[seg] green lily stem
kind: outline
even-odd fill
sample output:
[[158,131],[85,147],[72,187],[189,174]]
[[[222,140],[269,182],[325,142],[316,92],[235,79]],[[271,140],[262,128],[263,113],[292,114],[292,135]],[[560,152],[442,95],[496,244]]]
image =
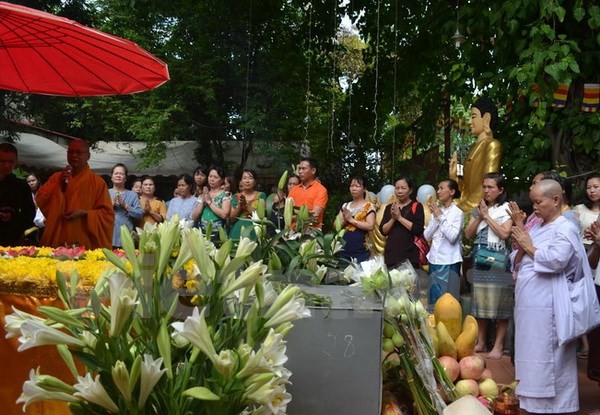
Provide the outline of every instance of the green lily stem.
[[406,371],[407,378],[407,382],[417,410],[419,415],[437,415],[437,412],[432,404],[431,397],[423,394],[425,387],[419,382],[419,378],[414,369],[414,367],[407,358],[406,354],[402,353],[399,357]]

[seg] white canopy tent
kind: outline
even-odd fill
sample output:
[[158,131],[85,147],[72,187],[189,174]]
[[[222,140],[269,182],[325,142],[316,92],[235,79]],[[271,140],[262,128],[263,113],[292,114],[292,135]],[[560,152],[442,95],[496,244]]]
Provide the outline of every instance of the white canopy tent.
[[[144,149],[146,144],[142,142],[98,142],[91,150],[91,155],[89,163],[92,170],[99,174],[110,174],[112,167],[117,163],[124,163],[135,175],[176,175],[186,172],[191,173],[198,164],[193,156],[197,143],[188,141],[186,142],[173,142],[167,143],[166,157],[155,166],[140,169],[136,167],[140,160],[135,154]],[[66,152],[68,144],[68,140],[62,138],[54,140],[39,135],[28,133],[20,133],[20,138],[14,143],[19,152],[19,164],[39,169],[56,170],[62,169],[66,164]]]

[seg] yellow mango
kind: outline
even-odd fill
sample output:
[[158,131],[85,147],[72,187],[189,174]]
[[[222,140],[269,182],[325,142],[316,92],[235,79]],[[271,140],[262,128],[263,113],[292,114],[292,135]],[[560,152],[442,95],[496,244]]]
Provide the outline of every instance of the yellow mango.
[[457,356],[459,361],[464,357],[472,355],[478,338],[478,324],[476,320],[473,316],[467,315],[464,320],[461,333],[455,341],[455,345],[457,352]]
[[457,351],[455,346],[454,341],[450,335],[444,323],[440,321],[436,326],[437,338],[438,336],[439,354],[441,356],[449,356],[455,359],[457,358]]
[[460,303],[449,293],[445,293],[435,302],[434,311],[435,321],[438,323],[443,322],[453,340],[456,340],[461,332],[462,320],[462,309]]

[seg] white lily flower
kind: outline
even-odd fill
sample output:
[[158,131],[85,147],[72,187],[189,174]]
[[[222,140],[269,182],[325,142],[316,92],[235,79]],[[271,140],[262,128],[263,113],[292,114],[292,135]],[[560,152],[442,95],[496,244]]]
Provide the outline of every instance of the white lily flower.
[[332,248],[332,251],[334,254],[339,252],[343,249],[343,245],[341,241],[339,240],[335,240],[335,242]]
[[300,289],[298,286],[289,284],[284,288],[270,307],[268,311],[264,314],[263,318],[269,319],[275,315],[277,311],[294,298],[295,298],[300,291]]
[[264,292],[263,299],[263,305],[266,306],[270,306],[274,303],[278,296],[277,293],[273,287],[272,283],[270,281],[266,281],[263,285]]
[[286,392],[285,386],[281,384],[275,385],[273,381],[261,385],[262,386],[250,394],[246,395],[246,399],[251,402],[254,402],[266,406],[269,410],[271,414],[285,414],[286,412],[287,405],[291,400],[291,395]]
[[262,238],[264,232],[263,227],[262,221],[257,212],[253,211],[251,215],[251,218],[253,222],[253,225],[254,231],[256,235],[256,239],[259,240]]
[[274,369],[274,373],[281,377],[282,374],[281,369],[288,359],[286,352],[286,341],[283,340],[283,336],[275,332],[273,328],[271,328],[267,336],[263,342],[257,354],[262,354],[268,366]]
[[181,219],[179,222],[179,228],[180,230],[189,229],[193,228],[193,221],[184,219]]
[[56,391],[49,391],[37,385],[37,380],[39,376],[39,367],[38,370],[30,369],[30,376],[29,380],[24,382],[23,387],[23,392],[20,397],[16,400],[16,404],[24,403],[23,412],[25,412],[29,404],[40,401],[52,400],[70,402],[78,402],[78,399],[67,393]]
[[359,270],[356,267],[353,258],[353,263],[349,265],[344,269],[343,274],[346,280],[351,281],[355,281],[355,282],[360,280]]
[[287,404],[291,401],[292,397],[290,393],[288,393],[283,385],[279,385],[274,388],[273,392],[270,396],[268,401],[266,405],[273,415],[285,415],[287,412]]
[[87,373],[84,377],[78,376],[78,382],[73,386],[77,391],[72,395],[80,397],[90,402],[98,405],[114,413],[118,412],[119,408],[110,397],[103,386],[99,381],[100,375],[96,375],[95,379],[92,379],[91,374]]
[[253,263],[247,268],[234,280],[231,283],[224,287],[221,293],[221,297],[225,297],[232,293],[236,291],[250,286],[254,286],[258,281],[266,275],[268,267],[262,263],[262,260]]
[[33,320],[43,323],[45,320],[38,316],[33,315],[17,309],[13,305],[13,313],[5,316],[5,327],[7,332],[5,338],[9,338],[16,337],[21,335],[21,327],[26,321]]
[[81,341],[82,339],[85,344],[85,348],[92,352],[95,350],[97,343],[97,338],[92,332],[85,330],[87,331],[83,331],[80,335]]
[[305,300],[302,298],[296,298],[289,302],[282,307],[265,323],[265,327],[276,327],[283,323],[290,322],[303,318],[307,318],[311,316],[310,310],[305,306]]
[[237,359],[235,353],[231,350],[224,350],[219,353],[216,359],[215,367],[226,379],[230,378],[237,365],[236,363]]
[[163,361],[162,357],[155,359],[154,360],[150,354],[144,354],[144,360],[141,365],[141,378],[139,402],[138,407],[141,408],[145,405],[147,399],[155,385],[166,371],[166,368],[160,369],[162,365]]
[[117,273],[110,278],[109,283],[111,304],[110,305],[110,314],[111,318],[110,325],[110,336],[114,337],[119,335],[137,303],[137,291],[133,286],[133,282],[121,273]]
[[249,357],[242,370],[237,375],[238,379],[253,375],[264,373],[274,373],[278,376],[282,376],[282,366],[289,359],[286,355],[286,343],[283,339],[282,335],[277,333],[271,328],[267,336],[261,345],[260,349],[256,352],[252,352]]
[[311,239],[302,243],[298,249],[298,251],[301,256],[306,256],[310,254],[314,254],[316,252],[317,240],[315,239]]
[[18,340],[22,344],[18,347],[18,351],[22,351],[34,347],[48,345],[56,345],[63,344],[68,346],[83,347],[86,345],[77,338],[67,334],[61,331],[46,325],[44,323],[37,320],[27,320],[22,324],[20,329],[21,335]]
[[115,365],[111,369],[112,378],[115,384],[127,402],[131,402],[131,391],[129,383],[130,378],[128,370],[124,362],[118,359]]
[[235,257],[242,257],[250,255],[253,252],[257,245],[257,243],[248,238],[244,237],[242,237],[239,242],[236,252]]
[[179,331],[179,335],[187,339],[195,346],[199,349],[214,363],[217,357],[214,345],[212,341],[208,327],[204,317],[206,308],[203,308],[201,313],[198,312],[198,308],[194,308],[192,316],[185,318],[183,330]]
[[[149,233],[154,233],[157,231],[158,227],[158,223],[154,223],[146,222],[144,224],[143,231]],[[138,234],[141,233],[138,227]]]
[[323,265],[319,265],[316,270],[315,273],[319,279],[323,279],[323,278],[326,274],[328,269],[327,266]]
[[[287,240],[296,240],[301,238],[302,234],[301,232],[291,231],[290,229],[290,232],[287,237],[284,238]],[[289,201],[289,198],[286,198],[286,204],[288,199]]]
[[171,327],[172,326],[174,330],[171,335],[176,346],[180,348],[184,348],[188,346],[189,345],[189,341],[184,337],[180,335],[180,333],[184,328],[184,324],[185,323],[177,321],[179,322],[175,322],[171,323]]
[[238,346],[237,352],[239,357],[240,363],[241,366],[245,366],[251,356],[254,352],[250,346],[246,343],[243,343]]
[[386,270],[383,256],[379,255],[370,259],[366,261],[361,262],[360,265],[366,277],[369,277],[373,275],[380,269]]

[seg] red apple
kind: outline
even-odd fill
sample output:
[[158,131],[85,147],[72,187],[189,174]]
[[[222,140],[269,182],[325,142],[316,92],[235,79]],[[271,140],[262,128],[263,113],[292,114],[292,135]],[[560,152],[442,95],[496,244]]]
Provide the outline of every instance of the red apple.
[[458,377],[460,373],[460,368],[459,364],[457,360],[449,356],[442,356],[438,358],[443,367],[446,373],[453,383]]
[[485,363],[482,357],[478,355],[470,355],[472,356],[467,356],[461,359],[459,363],[460,367],[460,375],[462,379],[467,379],[478,380],[481,376],[485,368]]

